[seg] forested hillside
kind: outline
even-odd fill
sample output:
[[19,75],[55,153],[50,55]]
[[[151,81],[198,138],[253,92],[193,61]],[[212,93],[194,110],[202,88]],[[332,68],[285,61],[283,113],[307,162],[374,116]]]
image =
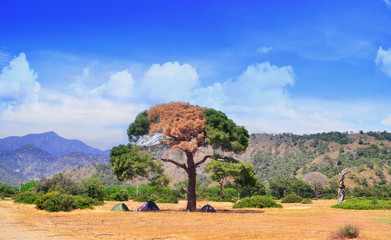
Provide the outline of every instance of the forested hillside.
[[253,164],[257,175],[260,180],[267,181],[275,179],[298,177],[306,173],[314,171],[321,172],[331,179],[335,179],[340,171],[345,168],[349,168],[349,173],[346,181],[348,186],[371,185],[375,183],[382,184],[390,182],[391,167],[391,134],[387,132],[370,132],[366,133],[362,132],[354,134],[335,132],[306,135],[282,134],[273,135],[269,134],[255,134],[251,135],[249,148],[243,157],[244,160]]

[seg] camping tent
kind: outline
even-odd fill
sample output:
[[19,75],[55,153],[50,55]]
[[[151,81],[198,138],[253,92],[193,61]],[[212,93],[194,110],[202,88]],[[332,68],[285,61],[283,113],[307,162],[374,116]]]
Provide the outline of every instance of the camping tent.
[[216,212],[216,211],[211,205],[207,204],[205,205],[198,211],[203,212]]
[[129,211],[129,208],[123,203],[118,203],[114,205],[112,209],[112,211]]
[[158,206],[152,201],[147,201],[149,202],[144,203],[141,208],[141,211],[156,210],[160,210]]

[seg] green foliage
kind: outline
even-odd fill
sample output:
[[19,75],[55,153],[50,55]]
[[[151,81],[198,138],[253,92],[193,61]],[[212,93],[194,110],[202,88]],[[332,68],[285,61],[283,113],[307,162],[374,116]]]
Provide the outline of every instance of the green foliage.
[[135,202],[143,202],[150,201],[151,198],[149,197],[152,195],[147,196],[149,195],[143,194],[141,194],[139,195],[132,200]]
[[38,209],[46,210],[50,212],[69,211],[73,210],[73,209],[77,208],[76,203],[72,196],[68,194],[63,194],[59,192],[54,191],[54,192],[47,193],[36,199],[35,203]]
[[359,230],[356,226],[352,225],[345,225],[339,229],[339,233],[343,235],[344,237],[351,238],[357,238],[359,234]]
[[[109,197],[114,194],[120,191],[121,190],[125,189],[126,190],[123,186],[115,186],[113,187],[105,188],[106,196],[107,197]],[[129,191],[128,194],[129,196]]]
[[93,209],[93,207],[87,199],[81,196],[72,196],[74,201],[75,201],[75,208],[80,209]]
[[82,182],[86,190],[86,194],[90,197],[98,200],[99,201],[103,201],[106,194],[105,189],[105,188],[102,184],[99,179],[91,177],[87,179],[84,179]]
[[297,135],[290,133],[284,133],[283,135],[289,137],[295,141],[304,140],[312,140],[310,139],[316,140],[320,140],[328,142],[335,142],[341,144],[347,144],[352,142],[352,140],[348,138],[349,133],[347,132],[339,132],[334,131],[330,132],[327,132],[312,134]]
[[163,174],[164,171],[162,167],[160,171],[158,171],[158,174],[150,179],[150,184],[151,186],[162,187],[167,187],[170,182],[170,180],[168,176],[169,175]]
[[206,132],[206,142],[217,148],[221,147],[223,150],[228,151],[240,152],[245,151],[248,146],[248,142],[249,136],[248,131],[242,126],[238,126],[222,112],[209,108],[208,108],[203,111],[206,117],[205,134]]
[[39,183],[37,180],[33,180],[31,181],[30,181],[26,183],[21,185],[20,190],[21,188],[21,192],[29,191],[35,188]]
[[271,191],[271,195],[277,198],[278,199],[280,199],[289,194],[296,194],[304,198],[310,198],[314,197],[314,191],[311,187],[311,186],[305,183],[299,179],[291,178],[293,179],[278,179],[270,181],[269,186],[269,187]]
[[16,191],[15,187],[8,186],[8,185],[4,183],[0,183],[0,197],[4,198],[5,197],[11,197],[15,195]]
[[50,178],[41,180],[37,185],[36,188],[35,186],[37,192],[41,192],[46,193],[54,191],[58,191],[62,193],[65,193],[73,195],[79,195],[85,193],[86,191],[85,187],[78,182],[72,180],[64,176],[63,173],[60,173],[55,175]]
[[160,198],[155,201],[157,203],[178,203],[178,201],[179,199],[171,195],[167,196],[164,196]]
[[121,181],[128,179],[132,179],[137,176],[147,177],[151,172],[157,172],[161,171],[162,165],[161,163],[156,163],[147,153],[141,154],[139,152],[139,148],[129,144],[127,145],[120,145],[117,147],[113,147],[110,152],[110,161],[112,168],[118,179]]
[[129,138],[129,142],[130,141],[134,140],[131,138],[134,136],[140,136],[148,134],[150,129],[151,122],[148,118],[148,113],[149,112],[145,111],[138,114],[135,119],[134,122],[129,125],[127,132]]
[[117,201],[128,201],[129,199],[129,194],[127,190],[125,189],[121,189],[120,191],[116,192],[110,196],[110,199]]
[[288,195],[284,198],[283,198],[281,202],[284,203],[298,203],[302,202],[303,198],[301,196],[294,194],[290,194]]
[[338,204],[331,206],[333,208],[350,209],[363,210],[370,210],[387,209],[391,209],[391,201],[389,200],[379,200],[376,198],[352,198],[347,200],[344,203]]
[[301,202],[303,204],[312,204],[313,203],[311,199],[307,198],[303,198]]
[[34,204],[35,201],[37,197],[37,194],[35,192],[31,191],[24,191],[26,192],[21,192],[15,195],[13,199],[15,200],[13,201],[17,203]]
[[235,187],[238,191],[242,197],[244,197],[256,195],[262,195],[266,194],[265,187],[263,184],[258,181],[255,174],[253,165],[249,163],[244,163],[240,162],[237,166],[237,171],[234,182],[235,183]]
[[233,208],[282,208],[282,205],[276,203],[275,201],[268,197],[264,196],[251,196],[253,197],[249,197],[241,199],[241,200],[233,205]]
[[226,162],[212,160],[207,166],[206,164],[205,171],[212,174],[210,176],[213,181],[215,181],[219,183],[225,181],[228,177],[232,177],[238,175],[238,163]]

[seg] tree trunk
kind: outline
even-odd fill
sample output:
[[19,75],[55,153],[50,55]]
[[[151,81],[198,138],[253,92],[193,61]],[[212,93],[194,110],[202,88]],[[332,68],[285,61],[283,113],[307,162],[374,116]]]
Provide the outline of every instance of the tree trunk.
[[187,192],[187,205],[186,209],[190,211],[196,211],[196,167],[195,167],[192,153],[188,153],[190,152],[186,153],[187,158],[188,174],[188,180],[189,180]]
[[220,200],[224,199],[223,198],[223,182],[219,182],[220,186]]
[[339,181],[338,198],[337,203],[339,204],[343,202],[345,197],[345,189],[344,180],[345,174],[349,173],[347,172],[347,168],[346,168],[340,172],[339,175]]
[[318,200],[318,187],[316,183],[314,187],[315,188],[315,192],[316,200]]

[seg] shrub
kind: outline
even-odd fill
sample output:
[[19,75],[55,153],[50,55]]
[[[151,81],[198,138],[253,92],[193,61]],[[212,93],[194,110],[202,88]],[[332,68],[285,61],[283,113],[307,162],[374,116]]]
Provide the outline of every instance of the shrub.
[[0,196],[4,197],[2,198],[9,197],[13,197],[11,196],[15,195],[15,190],[14,188],[3,183],[0,183]]
[[133,199],[133,201],[138,202],[144,202],[149,201],[149,197],[145,194],[140,194],[142,195],[139,195]]
[[354,198],[350,199],[343,203],[330,206],[333,208],[349,209],[366,210],[388,209],[391,209],[391,201],[387,200],[379,200],[375,198],[371,197],[372,198]]
[[110,196],[111,199],[117,201],[128,201],[129,199],[129,195],[127,190],[125,189],[121,189],[117,192],[116,192]]
[[302,197],[298,195],[294,194],[290,194],[288,195],[284,198],[283,198],[281,202],[284,203],[300,203],[302,201]]
[[93,207],[88,200],[81,196],[73,196],[73,198],[76,204],[76,208],[81,209],[87,209],[85,208],[93,209]]
[[46,210],[50,212],[66,211],[70,211],[76,208],[77,208],[76,203],[72,196],[67,194],[62,194],[58,192],[51,192],[37,198],[35,202],[36,205],[38,209]]
[[264,196],[261,196],[257,195],[259,196],[248,197],[244,198],[238,202],[233,205],[233,208],[281,208],[283,207],[279,204],[278,204],[273,200],[268,197]]
[[308,198],[303,198],[301,202],[303,204],[312,204],[312,200]]
[[46,193],[56,191],[73,195],[79,195],[85,193],[86,190],[84,186],[83,186],[78,182],[74,181],[69,178],[64,176],[63,173],[60,173],[55,175],[50,178],[41,180],[35,187],[37,192],[42,192]]
[[359,233],[359,229],[353,225],[346,225],[344,226],[339,229],[339,233],[343,235],[345,237],[350,238],[354,238],[358,237]]
[[97,178],[89,177],[91,178],[85,179],[82,182],[85,187],[87,191],[88,196],[95,199],[100,200],[98,201],[103,201],[106,194],[105,188],[98,178]]
[[157,203],[178,203],[178,198],[175,197],[171,195],[167,196],[164,196],[160,198],[155,201]]
[[36,193],[31,191],[26,191],[28,192],[21,192],[17,194],[14,198],[14,202],[19,203],[34,204],[35,201],[37,197],[37,195]]

